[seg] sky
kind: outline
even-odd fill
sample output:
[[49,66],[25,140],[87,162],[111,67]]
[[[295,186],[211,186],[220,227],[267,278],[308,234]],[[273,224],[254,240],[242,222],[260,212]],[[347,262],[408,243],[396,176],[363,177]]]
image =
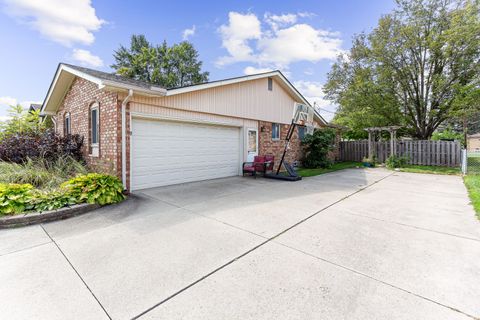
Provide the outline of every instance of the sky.
[[59,62],[65,62],[84,66],[112,73],[113,53],[121,44],[128,46],[131,34],[144,34],[151,43],[158,44],[166,40],[170,45],[185,40],[193,43],[203,64],[203,71],[210,71],[210,81],[277,69],[282,71],[288,78],[312,104],[316,102],[322,115],[328,120],[332,119],[336,106],[323,99],[322,87],[329,71],[337,56],[349,50],[353,36],[361,32],[369,32],[376,26],[379,18],[394,9],[394,0],[320,0],[294,1],[290,0],[230,1],[144,1],[36,0],[0,0],[0,38],[3,43],[0,62],[0,120],[6,118],[8,105],[17,103],[27,106],[32,102],[42,103]]

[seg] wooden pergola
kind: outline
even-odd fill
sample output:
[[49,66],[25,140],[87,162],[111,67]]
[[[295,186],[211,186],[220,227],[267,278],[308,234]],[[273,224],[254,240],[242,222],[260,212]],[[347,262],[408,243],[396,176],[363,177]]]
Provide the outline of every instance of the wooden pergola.
[[390,152],[391,156],[396,154],[395,146],[396,142],[396,131],[402,127],[400,126],[386,126],[384,127],[373,127],[365,128],[364,130],[368,132],[368,154],[369,158],[373,157],[374,156],[373,147],[373,142],[374,136],[371,134],[384,131],[388,131],[390,134]]

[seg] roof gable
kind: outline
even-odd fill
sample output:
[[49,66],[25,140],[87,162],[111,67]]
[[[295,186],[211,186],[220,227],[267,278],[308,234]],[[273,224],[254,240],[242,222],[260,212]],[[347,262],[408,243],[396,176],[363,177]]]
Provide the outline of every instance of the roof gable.
[[[99,88],[115,91],[125,91],[132,90],[137,94],[148,96],[172,96],[201,90],[205,90],[222,86],[265,78],[272,78],[296,101],[311,106],[305,98],[290,82],[279,70],[274,71],[232,78],[176,88],[166,89],[149,83],[128,78],[113,74],[73,65],[62,63],[60,62],[41,109],[42,114],[54,114],[63,100],[75,77],[83,78],[93,83],[97,84]],[[315,110],[315,115],[322,123],[326,124],[326,122]]]

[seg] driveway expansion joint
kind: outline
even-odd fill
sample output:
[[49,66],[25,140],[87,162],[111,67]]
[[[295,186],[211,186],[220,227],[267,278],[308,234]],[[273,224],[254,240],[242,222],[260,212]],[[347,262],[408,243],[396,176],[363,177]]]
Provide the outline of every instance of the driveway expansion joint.
[[307,221],[331,207],[376,184],[392,176],[395,173],[391,173],[371,183],[366,185],[343,197],[335,201],[310,215],[304,218],[287,228],[269,238],[265,238],[266,240],[257,245],[238,256],[234,258],[205,275],[198,279],[159,302],[151,307],[145,310],[139,314],[131,318],[133,320],[139,319],[146,314],[182,293],[216,273],[221,270],[244,257],[268,243],[272,242],[277,243],[273,241],[280,236],[296,227],[301,224]]
[[395,224],[407,227],[424,231],[431,232],[443,235],[460,238],[463,239],[478,242],[480,243],[480,239],[449,233],[430,229],[403,223],[392,221],[382,219],[369,216],[355,213],[347,212],[342,212],[345,214],[351,215],[374,220],[388,223],[393,224]]
[[51,241],[57,248],[61,254],[65,259],[70,266],[77,275],[82,282],[95,300],[96,300],[98,304],[108,318],[108,319],[112,320],[112,318],[96,296],[83,278],[73,265],[66,255],[57,243],[50,235],[43,226],[44,225],[40,225],[43,230],[48,237],[49,237]]
[[1,254],[0,253],[0,257],[1,257],[12,254],[20,252],[27,250],[33,249],[44,245],[52,243],[52,241],[47,241],[49,242],[46,242],[38,244],[31,246],[16,250],[8,252]]
[[337,267],[367,278],[372,280],[383,284],[406,293],[438,305],[451,310],[459,313],[471,318],[475,320],[480,320],[480,319],[474,316],[460,310],[454,307],[452,307],[432,299],[397,286],[374,277],[354,269],[337,263],[310,253],[302,250],[282,243],[277,241],[273,242],[284,247],[314,258]]

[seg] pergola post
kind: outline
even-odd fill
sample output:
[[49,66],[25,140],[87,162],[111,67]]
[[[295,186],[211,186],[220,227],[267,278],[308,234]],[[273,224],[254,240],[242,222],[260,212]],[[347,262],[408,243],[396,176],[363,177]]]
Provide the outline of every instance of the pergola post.
[[393,156],[395,155],[395,131],[394,129],[390,129],[389,131],[390,135],[390,155]]
[[369,158],[373,157],[374,155],[374,145],[373,141],[374,137],[372,133],[376,134],[377,132],[388,131],[390,134],[390,155],[396,155],[396,131],[401,127],[399,126],[389,126],[385,127],[373,127],[365,128],[365,129],[368,133],[368,154]]

